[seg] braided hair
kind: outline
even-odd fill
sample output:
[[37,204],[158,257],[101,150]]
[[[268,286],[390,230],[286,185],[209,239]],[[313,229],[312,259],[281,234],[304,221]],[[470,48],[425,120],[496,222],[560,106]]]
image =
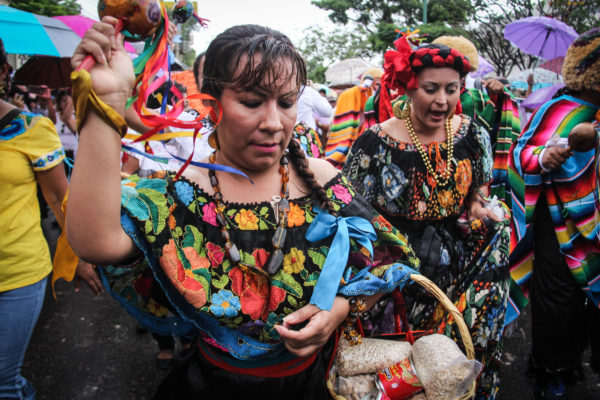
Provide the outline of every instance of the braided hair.
[[335,215],[335,211],[333,205],[329,199],[324,188],[318,182],[313,172],[309,167],[309,163],[304,151],[299,143],[295,138],[291,138],[288,148],[290,161],[301,178],[308,184],[313,201],[317,202],[318,206],[322,209],[328,211],[330,214]]

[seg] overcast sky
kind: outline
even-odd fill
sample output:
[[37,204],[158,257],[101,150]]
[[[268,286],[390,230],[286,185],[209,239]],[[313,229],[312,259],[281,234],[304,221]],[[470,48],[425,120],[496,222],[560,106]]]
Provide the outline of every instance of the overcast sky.
[[[209,19],[208,28],[202,29],[194,35],[194,49],[198,52],[204,51],[214,37],[230,26],[249,23],[264,25],[276,29],[289,36],[292,41],[297,45],[301,39],[303,29],[313,25],[319,25],[324,27],[328,30],[334,26],[328,19],[327,12],[311,4],[311,0],[200,0],[198,4],[198,15],[203,18]],[[82,6],[82,14],[91,18],[97,19],[97,0],[77,0]]]

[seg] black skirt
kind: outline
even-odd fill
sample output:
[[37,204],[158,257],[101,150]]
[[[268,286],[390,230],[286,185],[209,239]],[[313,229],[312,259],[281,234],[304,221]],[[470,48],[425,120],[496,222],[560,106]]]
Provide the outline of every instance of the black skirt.
[[158,388],[153,398],[155,400],[216,399],[265,400],[269,399],[304,400],[308,399],[323,400],[331,399],[326,386],[326,374],[334,351],[335,341],[333,336],[319,352],[315,360],[309,367],[297,374],[279,378],[266,378],[233,373],[219,368],[202,357],[197,345],[193,345],[191,349],[176,360],[174,366]]

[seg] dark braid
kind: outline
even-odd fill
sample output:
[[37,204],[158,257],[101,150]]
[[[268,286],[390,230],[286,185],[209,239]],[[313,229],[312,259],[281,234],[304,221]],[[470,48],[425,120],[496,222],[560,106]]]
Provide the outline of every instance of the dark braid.
[[318,202],[321,209],[326,210],[331,214],[335,215],[334,207],[327,196],[326,192],[322,186],[317,181],[314,174],[309,167],[309,163],[301,146],[295,138],[292,138],[288,146],[289,154],[289,158],[295,169],[300,176],[308,185],[314,200]]

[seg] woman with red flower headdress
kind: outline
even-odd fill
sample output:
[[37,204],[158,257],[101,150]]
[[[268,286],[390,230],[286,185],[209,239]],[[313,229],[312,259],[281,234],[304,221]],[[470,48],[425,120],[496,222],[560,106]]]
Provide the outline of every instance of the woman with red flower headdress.
[[[413,50],[405,37],[395,41],[396,49],[385,54],[385,72],[382,83],[379,113],[381,123],[373,126],[354,143],[343,170],[355,187],[400,231],[405,233],[421,262],[420,272],[435,282],[458,307],[470,329],[477,357],[485,365],[478,383],[477,398],[495,398],[499,386],[498,371],[501,361],[501,340],[509,286],[509,275],[507,265],[509,236],[507,216],[501,215],[504,210],[488,206],[489,183],[492,178],[492,154],[488,132],[468,117],[460,114],[460,80],[470,69],[468,59],[455,49],[440,45],[425,45]],[[457,329],[435,300],[420,289],[406,291],[408,316],[412,329],[432,329],[460,341]],[[389,88],[408,97],[408,102],[397,102],[393,107],[387,95]],[[371,330],[381,329],[380,319],[386,312],[371,311]]]

